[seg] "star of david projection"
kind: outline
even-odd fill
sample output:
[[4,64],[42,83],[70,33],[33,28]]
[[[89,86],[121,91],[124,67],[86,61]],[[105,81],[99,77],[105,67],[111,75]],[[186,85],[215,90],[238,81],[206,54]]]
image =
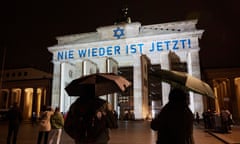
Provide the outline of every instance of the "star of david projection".
[[123,35],[124,37],[124,29],[123,29],[119,27],[117,27],[114,31],[113,29],[114,35],[112,35],[118,39],[120,39]]

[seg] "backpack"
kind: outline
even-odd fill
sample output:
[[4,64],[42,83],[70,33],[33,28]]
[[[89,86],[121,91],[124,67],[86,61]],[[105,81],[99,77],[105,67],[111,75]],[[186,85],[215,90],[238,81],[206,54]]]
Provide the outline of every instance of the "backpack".
[[105,101],[97,99],[91,100],[85,101],[87,100],[82,100],[79,98],[71,105],[66,117],[66,119],[64,123],[64,129],[67,134],[72,138],[77,141],[85,143],[94,143],[99,135],[106,129],[106,117],[104,116],[103,115],[101,119],[98,119],[96,115],[96,111],[105,103]]

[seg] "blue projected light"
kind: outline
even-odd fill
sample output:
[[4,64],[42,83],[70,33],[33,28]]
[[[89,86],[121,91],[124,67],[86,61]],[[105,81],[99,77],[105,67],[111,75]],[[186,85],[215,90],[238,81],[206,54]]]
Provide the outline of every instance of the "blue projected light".
[[[195,48],[192,44],[191,38],[184,38],[182,39],[167,39],[163,40],[159,39],[155,39],[147,41],[141,42],[143,41],[138,41],[133,43],[119,44],[114,45],[113,43],[112,45],[102,44],[102,43],[96,46],[84,47],[79,48],[79,49],[75,48],[67,50],[57,51],[56,58],[57,56],[57,60],[67,60],[67,59],[71,60],[81,58],[99,57],[110,56],[132,55],[137,54],[149,54],[158,52],[169,51],[175,51],[182,50],[195,49]],[[118,39],[124,36],[124,29],[116,28],[114,37],[118,38]]]
[[118,39],[120,39],[123,35],[124,37],[124,29],[123,29],[119,27],[116,28],[118,29],[113,30],[114,34],[113,36],[117,38]]

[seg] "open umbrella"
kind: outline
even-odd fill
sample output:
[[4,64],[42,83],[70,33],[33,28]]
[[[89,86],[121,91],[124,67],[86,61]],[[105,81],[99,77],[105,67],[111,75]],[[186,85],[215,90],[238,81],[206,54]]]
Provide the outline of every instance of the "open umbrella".
[[86,76],[81,77],[72,81],[65,89],[69,96],[99,96],[113,93],[118,92],[122,92],[126,91],[126,87],[127,88],[132,84],[128,80],[121,76],[111,73],[95,73],[97,74],[93,74]]
[[206,83],[199,79],[184,72],[175,71],[171,70],[166,70],[160,69],[162,70],[153,71],[152,74],[154,76],[157,78],[161,79],[160,80],[168,83],[174,87],[176,87],[183,88],[183,89],[192,91],[198,93],[202,95],[204,95],[208,96],[212,98],[216,98],[215,97],[214,93],[211,87]]

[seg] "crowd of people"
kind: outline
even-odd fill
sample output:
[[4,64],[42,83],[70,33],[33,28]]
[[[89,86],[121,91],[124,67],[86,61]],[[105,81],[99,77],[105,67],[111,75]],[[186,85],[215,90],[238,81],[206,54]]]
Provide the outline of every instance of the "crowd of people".
[[59,107],[57,107],[56,106],[55,111],[50,107],[48,107],[44,106],[40,114],[39,123],[39,131],[38,135],[37,144],[41,144],[43,139],[43,143],[46,144],[52,144],[53,142],[57,144],[60,144],[60,142],[62,131],[64,124],[64,119],[62,114],[60,111]]
[[[76,144],[107,144],[110,138],[108,129],[114,128],[118,128],[117,123],[117,116],[111,105],[104,100],[98,98],[88,99],[78,98],[71,106],[65,117],[63,115],[60,111],[59,107],[56,107],[54,111],[51,107],[42,107],[39,118],[35,117],[32,120],[38,125],[39,129],[38,137],[36,143],[39,144],[54,144],[52,143],[60,144],[61,140],[62,130],[64,129],[67,134],[74,139]],[[173,88],[169,94],[169,101],[161,110],[155,118],[151,122],[150,127],[158,133],[156,144],[167,144],[171,143],[186,144],[194,144],[193,133],[193,129],[194,119],[198,125],[200,121],[200,117],[198,111],[194,115],[189,108],[189,97],[187,93],[181,89]],[[232,116],[228,109],[224,109],[218,114],[209,110],[202,113],[204,125],[206,129],[210,129],[219,130],[224,133],[228,133],[233,123]],[[7,140],[7,144],[16,144],[18,131],[20,125],[22,120],[22,113],[17,103],[14,103],[8,112],[9,126]],[[125,116],[125,120],[130,120],[129,116],[126,112]]]
[[209,109],[206,111],[202,113],[203,120],[205,129],[210,129],[214,130],[218,132],[227,133],[229,133],[234,122],[233,123],[232,115],[228,109],[224,108],[224,109],[219,112],[221,113],[217,113],[214,111],[212,111]]
[[[93,112],[93,119],[89,120],[88,118],[88,122],[91,122],[91,127],[94,123],[97,126],[92,127],[95,134],[98,130],[99,132],[96,136],[96,141],[91,139],[91,142],[87,140],[87,141],[79,139],[75,137],[71,137],[75,140],[76,144],[82,144],[80,143],[89,144],[107,144],[109,140],[109,133],[108,129],[113,128],[118,128],[116,112],[113,109],[111,104],[98,98],[94,99],[94,100],[78,99],[71,107],[68,113],[64,115],[60,111],[59,107],[56,107],[54,111],[51,106],[43,106],[39,115],[39,117],[37,117],[36,113],[33,113],[31,121],[33,126],[36,124],[38,128],[38,136],[36,142],[38,144],[61,144],[61,137],[63,129],[67,132],[75,132],[79,138],[83,136],[77,134],[82,130],[78,129],[74,130],[75,128],[79,128],[80,121],[78,116],[82,111],[82,102],[84,103],[90,102],[91,104],[86,104],[86,112]],[[8,122],[8,127],[7,144],[17,144],[17,139],[19,128],[22,122],[23,116],[22,112],[18,105],[18,103],[14,103],[12,107],[9,110],[7,114]],[[75,124],[70,129],[64,126],[66,123],[67,120],[67,124]],[[90,133],[88,130],[88,138],[90,138]],[[72,118],[70,117],[71,113],[69,112],[73,112]],[[86,117],[90,117],[90,113],[88,113]],[[92,104],[99,107],[97,108],[92,105]],[[79,100],[82,101],[79,104]],[[85,122],[84,125],[88,125]],[[101,101],[101,103],[97,102]]]

